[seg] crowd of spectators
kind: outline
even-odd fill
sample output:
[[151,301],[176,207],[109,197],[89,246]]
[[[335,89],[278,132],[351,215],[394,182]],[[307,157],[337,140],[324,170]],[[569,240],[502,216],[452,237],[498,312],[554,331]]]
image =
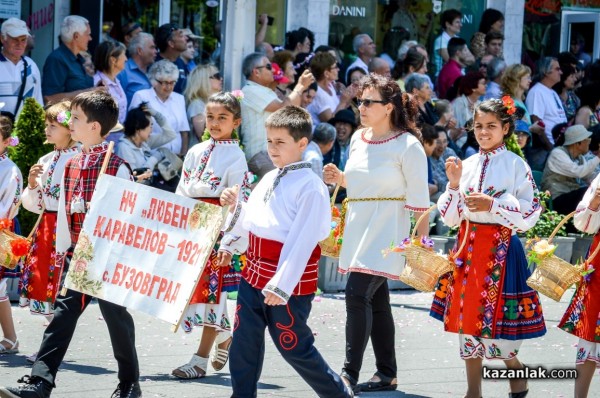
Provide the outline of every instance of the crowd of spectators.
[[[265,42],[269,16],[259,15],[254,53],[246,55],[240,72],[244,77],[241,126],[238,132],[250,169],[260,177],[274,167],[267,155],[264,122],[271,113],[286,105],[293,104],[306,108],[313,118],[314,136],[305,156],[319,173],[322,164],[333,163],[342,171],[347,160],[353,133],[361,124],[357,92],[358,82],[370,73],[393,78],[402,91],[410,94],[418,106],[418,124],[429,161],[429,186],[432,201],[446,187],[444,163],[449,156],[468,157],[480,150],[470,131],[474,107],[484,99],[510,97],[514,102],[518,119],[515,140],[532,169],[542,176],[537,182],[550,191],[559,212],[566,212],[598,171],[597,145],[589,149],[590,140],[598,141],[600,109],[600,64],[583,51],[585,42],[575,34],[569,51],[554,57],[541,57],[534,70],[521,63],[507,65],[503,57],[504,15],[495,9],[484,10],[478,31],[470,38],[461,36],[463,14],[451,8],[440,15],[440,28],[431,51],[415,35],[410,20],[397,16],[395,24],[385,34],[383,46],[379,52],[372,37],[357,30],[347,47],[315,46],[315,35],[304,27],[286,33],[284,43]],[[199,36],[172,23],[162,25],[152,34],[144,31],[134,21],[123,28],[124,45],[107,36],[91,56],[87,53],[91,35],[88,20],[74,15],[65,18],[61,26],[60,45],[47,57],[41,76],[37,66],[22,50],[30,35],[24,22],[13,18],[2,24],[2,46],[0,92],[6,93],[3,114],[19,114],[22,98],[30,97],[47,104],[68,98],[87,90],[107,90],[119,105],[119,124],[110,136],[126,159],[137,166],[152,169],[169,154],[183,157],[192,145],[202,141],[205,130],[205,104],[209,96],[223,89],[223,77],[216,63],[199,62],[197,47]],[[23,70],[27,70],[23,96],[18,95]]]

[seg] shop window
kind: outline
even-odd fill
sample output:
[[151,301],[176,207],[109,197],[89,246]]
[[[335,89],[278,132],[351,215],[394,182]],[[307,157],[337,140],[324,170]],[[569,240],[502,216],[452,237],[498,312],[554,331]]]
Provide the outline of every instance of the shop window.
[[[330,16],[329,45],[339,48],[347,55],[353,54],[352,39],[357,33],[366,33],[370,35],[377,45],[378,54],[383,52],[383,39],[387,32],[394,28],[400,27],[405,29],[411,38],[431,49],[435,38],[441,34],[440,22],[440,16],[443,11],[454,8],[460,11],[463,15],[460,37],[469,42],[474,34],[478,29],[481,16],[486,7],[486,0],[440,0],[422,1],[399,0],[369,1],[365,0],[330,0]],[[434,58],[430,54],[430,61]]]
[[283,46],[285,44],[286,22],[286,0],[265,0],[263,1],[257,1],[256,9],[257,13],[257,22],[256,29],[259,30],[258,17],[262,14],[267,14],[269,17],[269,22],[264,41],[271,44]]
[[158,26],[159,8],[159,2],[154,0],[103,0],[103,17],[104,33],[117,40],[122,42],[125,32],[122,30],[132,22],[139,24],[143,31],[154,34]]
[[178,24],[182,28],[189,28],[193,34],[201,37],[197,42],[200,63],[209,61],[212,53],[217,46],[219,33],[218,30],[220,26],[219,21],[219,7],[213,7],[206,4],[211,3],[203,0],[172,0],[171,5],[171,22]]

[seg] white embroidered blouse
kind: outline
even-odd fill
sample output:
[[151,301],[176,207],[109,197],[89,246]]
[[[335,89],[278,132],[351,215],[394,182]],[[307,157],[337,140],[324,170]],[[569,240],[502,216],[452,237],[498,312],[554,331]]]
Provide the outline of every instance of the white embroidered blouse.
[[263,177],[253,191],[247,203],[240,202],[235,210],[234,214],[229,216],[226,225],[227,229],[247,246],[249,232],[261,238],[282,242],[283,246],[275,275],[266,285],[262,293],[271,292],[287,302],[287,298],[277,294],[278,288],[290,297],[301,278],[312,252],[318,243],[329,235],[331,222],[331,212],[327,187],[311,169],[311,163],[297,162],[269,172]]
[[7,153],[5,152],[0,155],[0,187],[2,187],[0,193],[0,218],[14,218],[18,213],[18,207],[21,196],[22,188],[22,176],[20,170],[12,160],[8,158]]
[[582,200],[577,206],[575,215],[573,221],[576,228],[585,233],[592,234],[596,234],[600,228],[600,208],[590,208],[590,201],[594,198],[595,192],[600,186],[600,175],[597,175],[588,188]]
[[[245,156],[239,145],[239,140],[222,140],[216,141],[211,139],[195,145],[189,150],[185,158],[182,169],[182,175],[175,194],[193,198],[219,198],[224,189],[236,185],[240,185],[240,197],[242,201],[246,202],[250,193],[250,186],[253,178],[247,167]],[[234,236],[225,234],[221,241],[221,248],[231,253],[242,254],[248,244],[239,242]]]
[[[534,226],[539,218],[542,209],[539,201],[537,188],[528,165],[522,158],[507,150],[505,144],[496,149],[486,152],[481,150],[476,154],[463,161],[463,169],[458,190],[453,190],[447,186],[446,190],[440,197],[437,203],[444,223],[450,226],[456,226],[464,219],[468,218],[471,222],[493,224],[500,224],[512,229],[513,233],[526,231]],[[474,192],[484,193],[492,197],[494,202],[488,212],[470,212],[464,202],[464,197]]]
[[39,214],[44,210],[57,211],[59,202],[60,190],[66,163],[71,158],[81,151],[78,145],[70,148],[52,151],[39,159],[37,163],[43,165],[43,172],[36,179],[36,187],[31,189],[27,186],[23,192],[22,199],[23,207],[31,212]]

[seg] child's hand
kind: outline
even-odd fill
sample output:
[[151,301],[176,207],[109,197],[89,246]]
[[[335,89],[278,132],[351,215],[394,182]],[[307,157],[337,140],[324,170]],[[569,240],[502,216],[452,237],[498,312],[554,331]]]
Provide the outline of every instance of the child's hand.
[[221,250],[217,252],[216,264],[217,266],[222,267],[229,266],[231,262],[232,254],[226,251],[221,251]]
[[342,180],[342,172],[338,169],[336,165],[332,163],[324,165],[323,172],[323,179],[326,184],[341,184]]
[[493,197],[482,193],[476,192],[472,193],[465,197],[465,201],[466,205],[470,212],[478,212],[489,211],[492,205],[493,201]]
[[462,162],[459,158],[451,156],[446,161],[445,166],[446,172],[451,188],[458,188],[459,184],[462,173]]
[[283,305],[284,303],[283,299],[273,293],[269,292],[265,293],[265,298],[264,303],[267,305],[275,306],[276,305]]
[[227,188],[223,191],[220,198],[220,202],[222,206],[229,206],[231,212],[233,213],[238,201],[239,185],[234,185],[233,187]]
[[30,169],[28,177],[28,186],[33,188],[37,186],[38,185],[36,180],[38,176],[40,176],[43,172],[43,165],[39,164],[34,164]]

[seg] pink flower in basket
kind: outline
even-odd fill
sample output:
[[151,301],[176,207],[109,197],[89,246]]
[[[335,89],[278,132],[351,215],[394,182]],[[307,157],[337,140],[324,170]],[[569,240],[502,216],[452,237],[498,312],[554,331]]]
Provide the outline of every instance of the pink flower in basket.
[[77,272],[84,272],[87,268],[87,262],[83,259],[78,259],[77,261],[76,259],[74,271]]

